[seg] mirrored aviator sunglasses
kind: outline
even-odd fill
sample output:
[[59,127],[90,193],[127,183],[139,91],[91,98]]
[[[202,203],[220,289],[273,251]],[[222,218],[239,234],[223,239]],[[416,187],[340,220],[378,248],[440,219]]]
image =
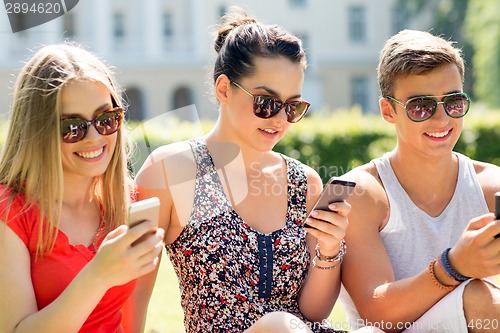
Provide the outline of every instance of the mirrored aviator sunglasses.
[[[465,93],[459,92],[461,93],[454,93],[441,96],[420,96],[411,98],[404,104],[398,100],[390,96],[386,96],[387,99],[391,100],[404,107],[405,107],[408,118],[415,122],[421,122],[429,119],[436,113],[438,105],[442,104],[447,115],[453,118],[460,118],[466,115],[470,107],[470,97]],[[442,97],[442,101],[438,101],[436,97]]]
[[284,102],[276,97],[267,95],[255,95],[236,82],[232,81],[234,85],[242,90],[254,99],[253,104],[253,112],[257,117],[265,119],[270,118],[279,113],[281,109],[285,108],[285,112],[287,117],[287,121],[291,123],[295,123],[301,120],[305,115],[309,109],[310,103],[302,100],[289,102]]
[[90,126],[93,125],[97,132],[101,135],[110,135],[118,131],[123,121],[124,111],[122,107],[117,107],[103,111],[95,115],[91,121],[80,117],[74,117],[62,118],[60,122],[62,141],[66,143],[75,143],[84,139]]

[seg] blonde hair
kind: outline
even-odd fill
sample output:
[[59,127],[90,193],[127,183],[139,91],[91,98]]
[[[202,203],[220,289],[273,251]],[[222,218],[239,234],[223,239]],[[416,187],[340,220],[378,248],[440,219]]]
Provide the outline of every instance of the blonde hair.
[[[53,249],[57,235],[63,196],[63,172],[62,168],[60,123],[61,111],[60,101],[62,88],[71,81],[85,81],[100,82],[108,88],[114,102],[118,107],[123,105],[121,90],[114,80],[112,70],[94,55],[75,44],[56,44],[43,47],[24,65],[17,79],[14,90],[10,124],[0,161],[0,184],[5,184],[15,193],[20,193],[26,196],[26,209],[33,206],[38,206],[40,225],[38,232],[37,254],[43,255]],[[117,142],[111,161],[103,175],[95,177],[92,190],[96,201],[102,206],[104,225],[102,233],[108,233],[126,220],[132,185],[130,174],[127,166],[129,147],[123,125],[117,135]]]

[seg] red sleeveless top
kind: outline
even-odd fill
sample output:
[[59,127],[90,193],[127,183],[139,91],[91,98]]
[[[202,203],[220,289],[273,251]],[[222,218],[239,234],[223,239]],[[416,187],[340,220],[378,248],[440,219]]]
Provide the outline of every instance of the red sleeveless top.
[[[60,230],[57,236],[55,246],[52,252],[36,259],[36,249],[38,237],[39,221],[39,209],[35,206],[27,209],[23,207],[25,203],[25,197],[22,193],[11,196],[12,192],[4,185],[0,185],[0,220],[5,221],[10,228],[18,235],[28,249],[31,257],[31,277],[38,307],[39,310],[48,305],[58,297],[86,264],[94,257],[105,236],[101,235],[94,243],[88,247],[81,245],[71,245],[66,235]],[[78,332],[109,333],[123,332],[121,326],[121,308],[134,289],[135,280],[124,285],[111,288],[106,293]]]

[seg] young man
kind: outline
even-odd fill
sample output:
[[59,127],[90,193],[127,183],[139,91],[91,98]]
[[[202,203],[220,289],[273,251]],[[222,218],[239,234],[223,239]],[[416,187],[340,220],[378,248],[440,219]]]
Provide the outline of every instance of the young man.
[[397,143],[395,149],[367,164],[354,169],[347,175],[358,182],[357,192],[349,200],[352,206],[346,238],[349,249],[343,265],[342,280],[348,295],[343,291],[343,302],[351,324],[357,326],[377,325],[387,332],[497,332],[500,328],[500,291],[495,285],[483,279],[500,273],[500,239],[495,239],[495,235],[500,233],[500,222],[494,218],[494,193],[500,190],[500,167],[473,160],[452,151],[463,128],[463,117],[469,111],[470,99],[463,91],[464,63],[459,50],[446,40],[425,32],[405,30],[390,38],[381,52],[378,68],[378,78],[381,91],[380,108],[383,119],[396,127]]

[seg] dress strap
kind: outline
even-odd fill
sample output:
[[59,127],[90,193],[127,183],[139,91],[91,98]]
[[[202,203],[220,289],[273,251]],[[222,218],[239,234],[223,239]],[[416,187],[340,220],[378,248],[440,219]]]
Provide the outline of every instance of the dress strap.
[[196,170],[195,193],[192,212],[188,224],[197,221],[201,219],[205,220],[209,220],[216,216],[220,216],[223,212],[231,209],[231,205],[226,196],[218,174],[207,146],[203,137],[187,140],[190,145],[193,153],[196,164]]
[[307,211],[306,201],[308,188],[307,187],[307,176],[303,164],[296,160],[285,155],[281,155],[285,160],[287,167],[288,197],[287,224],[291,223],[299,225],[303,225]]

